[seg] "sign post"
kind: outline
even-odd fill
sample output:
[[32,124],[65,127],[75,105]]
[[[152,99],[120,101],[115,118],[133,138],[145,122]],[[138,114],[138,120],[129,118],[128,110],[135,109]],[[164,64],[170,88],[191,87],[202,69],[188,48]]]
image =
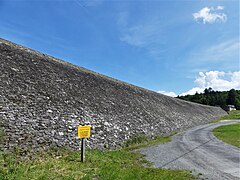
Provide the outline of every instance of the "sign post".
[[81,141],[81,162],[84,162],[85,160],[85,138],[82,138]]
[[85,126],[78,126],[78,137],[81,138],[81,162],[84,162],[85,160],[85,138],[91,137],[90,136],[90,132],[91,126],[87,125]]

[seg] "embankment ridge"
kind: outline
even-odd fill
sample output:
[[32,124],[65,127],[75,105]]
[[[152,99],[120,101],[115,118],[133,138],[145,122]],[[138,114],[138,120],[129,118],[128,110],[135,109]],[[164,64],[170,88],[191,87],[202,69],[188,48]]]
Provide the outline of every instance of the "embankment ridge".
[[87,145],[92,148],[101,148],[105,147],[114,148],[118,146],[131,137],[138,134],[146,134],[147,136],[166,135],[176,131],[183,130],[198,125],[210,122],[212,120],[226,114],[220,107],[212,107],[188,102],[167,96],[116,80],[83,68],[21,46],[0,38],[0,121],[2,121],[5,134],[4,149],[11,149],[15,148],[24,149],[43,149],[51,147],[67,147],[75,149],[79,149],[79,141],[77,137],[77,126],[81,124],[90,124],[92,127],[92,135],[88,140]]

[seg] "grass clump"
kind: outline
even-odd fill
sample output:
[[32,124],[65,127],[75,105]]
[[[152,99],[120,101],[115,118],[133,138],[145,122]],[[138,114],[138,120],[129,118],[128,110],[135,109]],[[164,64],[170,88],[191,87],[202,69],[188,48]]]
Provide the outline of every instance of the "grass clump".
[[144,166],[147,160],[143,160],[143,155],[123,149],[111,151],[89,150],[86,153],[86,160],[84,163],[80,162],[80,151],[75,151],[63,149],[55,149],[40,153],[36,155],[34,160],[22,160],[12,153],[4,153],[0,158],[0,180],[19,179],[19,180],[32,179],[64,179],[68,180],[89,179],[127,179],[167,179],[191,179],[193,178],[189,171],[172,170],[162,169],[156,169]]
[[2,119],[0,119],[0,153],[2,151],[5,139],[5,134],[3,124],[4,123]]
[[159,137],[152,137],[152,138],[145,136],[147,135],[141,134],[139,135],[137,135],[128,140],[124,143],[124,146],[126,150],[131,150],[145,147],[154,145],[169,142],[171,141],[171,137],[169,136],[163,137],[157,136]]
[[239,119],[240,121],[240,110],[232,110],[234,111],[230,111],[228,115],[221,117],[219,119],[212,121],[214,122],[218,122],[222,120],[238,120]]
[[227,125],[218,127],[213,130],[213,134],[218,138],[224,142],[240,148],[240,123],[236,123],[236,124]]
[[125,148],[114,150],[86,150],[86,159],[83,164],[80,160],[80,151],[76,151],[65,149],[51,149],[47,151],[35,154],[34,157],[22,159],[17,153],[2,153],[0,156],[0,180],[19,179],[19,180],[32,179],[47,179],[56,180],[61,179],[65,180],[92,179],[107,179],[112,180],[116,179],[118,180],[141,179],[146,180],[151,179],[155,180],[162,179],[193,179],[193,177],[189,171],[178,170],[158,169],[152,168],[148,165],[152,164],[144,159],[144,155],[136,152],[132,152],[131,150],[136,148],[170,141],[170,137],[160,137],[152,139],[152,140],[143,135],[140,135],[133,138],[126,143]]

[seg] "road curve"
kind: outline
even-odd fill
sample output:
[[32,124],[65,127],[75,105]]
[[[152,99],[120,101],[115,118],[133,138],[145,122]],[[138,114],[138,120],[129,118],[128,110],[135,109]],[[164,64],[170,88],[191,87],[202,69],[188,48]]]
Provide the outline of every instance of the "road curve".
[[[139,152],[146,155],[146,159],[154,163],[153,167],[159,168],[176,169],[182,169],[191,170],[195,175],[203,174],[198,177],[205,179],[233,179],[240,179],[240,149],[236,147],[226,144],[219,140],[213,135],[211,131],[215,128],[224,125],[240,122],[240,120],[226,120],[220,122],[198,126],[194,128],[190,129],[185,132],[174,135],[171,142],[137,150]],[[240,131],[239,134],[240,137]]]

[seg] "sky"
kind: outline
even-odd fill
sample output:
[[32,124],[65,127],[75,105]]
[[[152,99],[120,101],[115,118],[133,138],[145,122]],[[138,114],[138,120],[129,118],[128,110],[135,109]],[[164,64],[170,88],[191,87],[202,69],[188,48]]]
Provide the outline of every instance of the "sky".
[[157,0],[153,1],[147,0],[0,0],[0,37],[80,66],[125,82],[151,90],[171,96],[194,94],[212,86],[213,90],[223,91],[231,89],[240,89],[240,62],[239,51],[240,47],[239,24],[239,0]]

